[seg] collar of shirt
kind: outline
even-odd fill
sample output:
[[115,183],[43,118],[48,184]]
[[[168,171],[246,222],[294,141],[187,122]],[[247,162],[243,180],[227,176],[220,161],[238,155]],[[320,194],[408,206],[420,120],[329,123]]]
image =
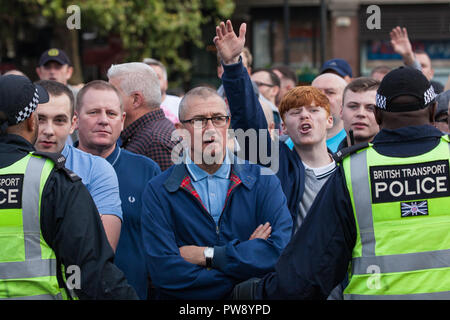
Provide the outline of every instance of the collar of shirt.
[[113,151],[106,159],[110,164],[114,167],[114,166],[118,160],[121,153],[121,148],[120,148],[118,143],[116,143],[116,146]]
[[419,126],[411,126],[399,128],[394,130],[386,129],[382,129],[373,139],[372,143],[377,144],[383,143],[402,142],[418,140],[426,138],[434,137],[435,138],[440,137],[444,134],[441,131],[430,125],[423,125]]
[[131,137],[137,132],[141,130],[143,127],[149,123],[157,121],[165,118],[165,115],[162,109],[158,108],[149,112],[136,120],[123,130],[121,134],[121,141],[125,141]]
[[186,167],[193,181],[199,181],[211,176],[218,178],[225,179],[229,179],[231,170],[231,165],[229,159],[228,150],[227,148],[226,155],[224,161],[217,171],[211,175],[192,162],[189,151],[185,152],[186,156]]
[[77,146],[78,141],[74,143],[74,146],[70,146],[69,144],[65,144],[63,149],[62,149],[61,153],[67,160],[69,152],[69,148],[74,147],[76,148]]
[[345,129],[343,129],[334,136],[326,140],[327,147],[334,153],[337,151],[339,145],[343,139],[345,139],[347,134],[346,133]]

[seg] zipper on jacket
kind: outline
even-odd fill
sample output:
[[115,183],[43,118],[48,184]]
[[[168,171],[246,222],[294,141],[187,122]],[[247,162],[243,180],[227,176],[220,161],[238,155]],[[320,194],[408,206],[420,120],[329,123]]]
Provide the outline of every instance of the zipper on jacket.
[[187,190],[183,188],[182,189],[186,192],[200,205],[201,209],[202,210],[203,210],[216,226],[216,231],[217,241],[219,240],[220,228],[220,224],[222,216],[224,212],[227,207],[229,200],[235,191],[235,189],[240,185],[236,185],[231,191],[227,198],[226,198],[224,206],[218,220],[217,225],[216,223],[210,212],[207,211],[202,202],[198,199],[191,193]]
[[224,212],[227,207],[229,200],[234,192],[235,192],[235,189],[239,186],[237,186],[233,188],[233,189],[230,193],[228,197],[226,198],[224,208],[222,210],[221,214],[220,214],[218,222],[216,226],[216,231],[218,237],[219,235],[219,228],[222,216]]

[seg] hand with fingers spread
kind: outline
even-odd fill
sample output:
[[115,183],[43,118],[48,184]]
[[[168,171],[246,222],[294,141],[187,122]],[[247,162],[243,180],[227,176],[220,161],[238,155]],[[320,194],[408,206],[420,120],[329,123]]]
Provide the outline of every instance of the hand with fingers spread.
[[397,26],[390,32],[390,36],[391,40],[390,42],[395,52],[401,55],[406,65],[413,65],[415,58],[411,43],[408,36],[407,29]]
[[262,224],[257,227],[250,237],[249,240],[258,239],[262,239],[267,240],[270,236],[272,230],[269,222],[266,222],[263,226]]
[[236,35],[234,31],[230,20],[227,20],[225,24],[223,21],[216,28],[216,35],[213,40],[213,41],[224,64],[229,64],[238,63],[240,54],[241,54],[245,44],[246,24],[242,23],[239,29],[239,36]]

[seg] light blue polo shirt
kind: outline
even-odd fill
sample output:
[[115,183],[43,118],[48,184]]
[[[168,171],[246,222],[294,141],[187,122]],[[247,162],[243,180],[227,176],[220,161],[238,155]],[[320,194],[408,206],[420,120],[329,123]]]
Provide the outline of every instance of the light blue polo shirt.
[[66,144],[61,153],[66,159],[65,167],[77,174],[81,178],[83,183],[87,188],[97,207],[99,213],[103,215],[114,215],[118,217],[122,220],[122,212],[118,179],[114,169],[109,162],[102,158],[82,151],[70,145]]
[[205,207],[212,217],[217,225],[225,203],[230,181],[231,166],[227,150],[226,156],[220,168],[212,175],[203,170],[195,164],[192,161],[189,156],[187,156],[186,167],[192,179],[191,180],[193,186],[199,195]]

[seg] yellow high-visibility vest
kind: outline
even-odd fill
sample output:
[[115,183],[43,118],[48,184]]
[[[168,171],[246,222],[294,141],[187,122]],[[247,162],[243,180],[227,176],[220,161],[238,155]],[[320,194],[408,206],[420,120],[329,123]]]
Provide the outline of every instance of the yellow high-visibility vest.
[[342,163],[345,174],[346,185],[350,194],[357,230],[357,237],[349,270],[349,283],[344,292],[344,299],[450,299],[450,188],[449,167],[450,151],[449,136],[443,136],[439,144],[432,150],[424,154],[405,158],[384,156],[378,153],[371,145],[345,158]]
[[40,218],[41,198],[45,184],[54,166],[51,160],[36,156],[31,153],[10,166],[0,169],[0,295],[0,299],[66,299],[67,295],[64,289],[60,289],[57,278],[57,265],[55,253],[45,241],[42,235],[40,225]]

